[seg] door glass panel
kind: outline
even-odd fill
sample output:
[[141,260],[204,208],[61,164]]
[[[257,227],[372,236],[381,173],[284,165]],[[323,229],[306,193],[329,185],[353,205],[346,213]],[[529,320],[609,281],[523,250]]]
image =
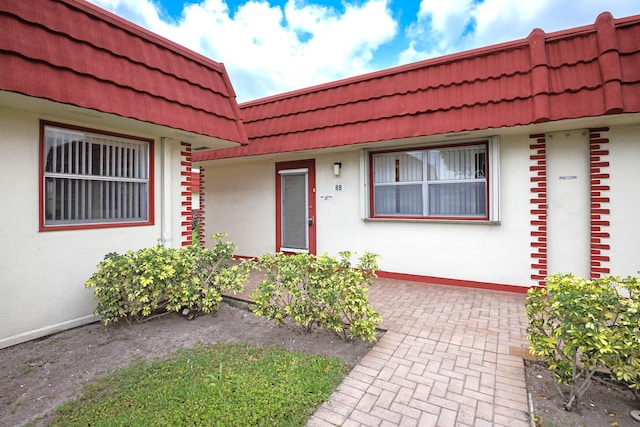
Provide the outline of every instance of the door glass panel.
[[308,249],[307,239],[308,235],[307,202],[307,195],[306,191],[307,183],[307,173],[300,173],[298,174],[287,174],[281,175],[282,201],[282,244],[283,248],[304,250]]

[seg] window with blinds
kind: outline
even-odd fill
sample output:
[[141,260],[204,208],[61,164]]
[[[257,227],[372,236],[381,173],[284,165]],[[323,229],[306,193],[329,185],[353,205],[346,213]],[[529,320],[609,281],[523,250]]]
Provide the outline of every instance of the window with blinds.
[[43,201],[43,227],[101,225],[146,224],[150,222],[150,152],[151,142],[118,135],[109,135],[85,129],[48,125],[43,125],[43,159],[42,193]]
[[371,153],[372,187],[372,217],[464,218],[483,219],[488,218],[487,153],[487,143],[469,145],[434,147],[401,151]]

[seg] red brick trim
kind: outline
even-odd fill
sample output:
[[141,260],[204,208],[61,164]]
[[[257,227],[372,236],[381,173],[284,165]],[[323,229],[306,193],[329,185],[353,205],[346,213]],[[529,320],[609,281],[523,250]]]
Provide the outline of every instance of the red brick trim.
[[530,213],[532,217],[530,224],[532,228],[530,233],[531,239],[530,245],[532,249],[531,256],[533,273],[531,274],[531,278],[535,283],[535,285],[542,286],[546,286],[547,268],[547,179],[546,156],[546,136],[543,134],[536,134],[528,136],[536,141],[528,147],[531,151],[530,159],[532,163],[530,167],[531,197],[530,201],[531,205]]
[[610,261],[608,253],[610,246],[607,242],[610,237],[608,230],[610,223],[609,219],[610,211],[610,198],[602,193],[609,191],[610,187],[607,183],[610,178],[608,157],[609,151],[606,147],[609,142],[608,138],[603,137],[603,133],[608,132],[609,128],[590,129],[590,203],[591,208],[590,217],[590,275],[592,279],[599,278],[603,275],[610,274],[610,268],[604,264]]
[[199,207],[200,205],[199,214],[199,239],[201,247],[204,247],[205,243],[205,171],[203,167],[200,167],[199,170],[200,181],[199,198]]
[[446,278],[400,273],[384,271],[378,271],[377,275],[381,278],[422,283],[434,285],[440,285],[455,286],[482,289],[503,291],[519,293],[526,293],[530,287],[495,283]]
[[192,222],[193,218],[191,200],[191,191],[192,189],[191,180],[192,154],[191,143],[181,142],[181,150],[180,154],[182,158],[180,165],[182,169],[181,174],[181,228],[181,246],[188,246],[192,244]]

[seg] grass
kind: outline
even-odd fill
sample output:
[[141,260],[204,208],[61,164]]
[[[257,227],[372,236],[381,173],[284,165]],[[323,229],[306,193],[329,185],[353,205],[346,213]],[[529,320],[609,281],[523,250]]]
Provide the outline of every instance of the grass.
[[292,353],[279,349],[261,349],[242,344],[217,344],[178,351],[165,360],[150,362],[138,362],[103,378],[85,387],[80,397],[57,408],[51,426],[173,426],[177,425],[264,426],[302,426],[320,403],[328,398],[348,371],[341,359]]

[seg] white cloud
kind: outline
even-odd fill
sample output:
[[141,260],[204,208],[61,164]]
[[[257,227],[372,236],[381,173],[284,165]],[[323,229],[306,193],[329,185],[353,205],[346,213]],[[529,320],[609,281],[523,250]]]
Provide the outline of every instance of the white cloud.
[[409,26],[406,34],[407,46],[398,56],[399,63],[409,62],[527,37],[534,28],[541,28],[547,33],[594,23],[598,15],[605,11],[610,11],[617,18],[640,13],[640,2],[629,0],[582,0],[578,3],[553,0],[538,0],[534,1],[522,0],[454,0],[450,1],[422,0],[416,20]]
[[206,56],[225,64],[240,102],[375,70],[373,62],[375,49],[394,38],[398,30],[387,0],[369,0],[343,4],[344,11],[306,3],[300,0],[289,0],[283,9],[264,1],[249,1],[231,13],[224,0],[208,0],[187,6],[178,20],[171,22],[162,18],[157,7],[152,0],[90,0],[98,5]]
[[[267,0],[249,0],[231,12],[225,0],[187,0],[188,4],[179,19],[169,18],[159,11],[160,0],[89,0],[100,6],[206,56],[225,64],[240,102],[376,70],[385,65],[403,64],[446,54],[527,37],[535,27],[551,32],[593,23],[600,12],[608,9],[616,18],[640,13],[640,1],[634,0],[583,0],[578,3],[553,0],[422,0],[415,16],[402,18],[410,22],[398,38],[398,24],[390,7],[391,0],[343,0],[341,10],[310,3],[315,0],[288,0],[284,7],[270,5]],[[394,57],[380,57],[383,53]]]

